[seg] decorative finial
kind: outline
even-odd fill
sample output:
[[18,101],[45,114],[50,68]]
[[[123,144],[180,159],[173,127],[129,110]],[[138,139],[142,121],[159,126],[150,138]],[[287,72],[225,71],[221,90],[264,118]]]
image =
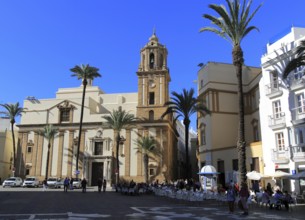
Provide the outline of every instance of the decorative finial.
[[156,35],[156,29],[154,25],[153,31],[153,35]]

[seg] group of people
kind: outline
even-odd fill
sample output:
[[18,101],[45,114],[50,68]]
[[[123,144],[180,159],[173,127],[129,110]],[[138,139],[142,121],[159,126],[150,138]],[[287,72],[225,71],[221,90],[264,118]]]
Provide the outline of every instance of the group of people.
[[99,178],[98,181],[98,192],[100,193],[102,188],[103,188],[103,192],[107,191],[106,190],[106,186],[107,184],[106,179],[102,180],[102,178]]
[[[265,203],[269,205],[270,209],[277,208],[275,209],[280,209],[283,204],[288,211],[289,209],[289,205],[293,200],[290,194],[286,191],[282,192],[278,187],[275,190],[275,194],[273,191],[270,183],[268,183],[266,189],[261,189],[258,181],[254,181],[252,184],[252,189],[255,194],[259,193],[263,190],[262,196],[261,200]],[[248,200],[250,197],[250,192],[248,187],[246,183],[242,183],[240,190],[239,187],[232,183],[228,186],[227,195],[226,193],[229,208],[229,212],[232,213],[234,212],[234,207],[237,196],[239,196],[238,207],[243,210],[244,210],[243,215],[248,215]]]
[[[69,187],[71,191],[72,190],[74,189],[74,185],[73,184],[74,180],[71,176],[70,180],[67,176],[64,180],[63,184],[64,186],[64,192],[68,192]],[[86,192],[87,182],[86,178],[83,178],[81,181],[82,192]]]

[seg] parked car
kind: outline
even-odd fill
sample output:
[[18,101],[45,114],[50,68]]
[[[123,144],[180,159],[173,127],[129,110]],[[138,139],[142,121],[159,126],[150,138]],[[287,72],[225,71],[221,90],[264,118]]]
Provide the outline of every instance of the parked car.
[[7,186],[15,187],[20,186],[18,187],[22,186],[22,179],[19,177],[11,177],[7,179],[3,182],[3,185],[2,183],[3,188]]
[[26,177],[26,179],[24,181],[22,186],[25,187],[39,187],[39,181],[37,177],[31,176],[30,177]]
[[50,188],[60,188],[60,183],[61,179],[56,177],[51,177],[47,179],[47,186]]
[[64,183],[64,179],[60,179],[60,178],[56,181],[55,186],[55,188],[59,188],[63,187]]
[[73,180],[73,188],[81,188],[81,179],[79,178],[72,178]]

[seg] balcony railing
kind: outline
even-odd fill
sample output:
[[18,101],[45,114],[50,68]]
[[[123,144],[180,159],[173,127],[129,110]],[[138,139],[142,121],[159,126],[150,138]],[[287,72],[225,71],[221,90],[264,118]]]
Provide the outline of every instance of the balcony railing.
[[304,88],[305,84],[305,70],[303,69],[295,73],[291,73],[289,77],[288,78],[291,90],[296,90]]
[[280,81],[278,82],[274,82],[269,84],[265,86],[266,92],[266,96],[269,96],[267,97],[272,98],[277,97],[282,95],[283,93],[281,86],[281,82]]
[[276,129],[283,128],[287,125],[286,124],[285,112],[279,112],[281,113],[277,113],[273,115],[269,115],[269,127],[273,129]]
[[293,124],[295,125],[300,124],[305,122],[305,106],[301,106],[296,108],[291,109],[292,121]]
[[294,162],[304,162],[305,160],[305,144],[299,144],[301,145],[291,146],[290,147],[290,148],[292,159]]
[[280,151],[276,149],[271,149],[271,153],[272,161],[275,163],[289,163],[290,157],[288,148],[286,148],[282,151]]

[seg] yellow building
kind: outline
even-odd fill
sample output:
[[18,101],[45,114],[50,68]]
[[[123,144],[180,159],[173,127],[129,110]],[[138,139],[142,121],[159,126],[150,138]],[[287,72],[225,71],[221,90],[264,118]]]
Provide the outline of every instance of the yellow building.
[[[10,129],[10,122],[9,118],[2,118],[4,117],[0,118],[0,176],[2,181],[13,174],[12,172],[13,166],[12,167],[13,157],[13,148],[12,133]],[[17,132],[15,132],[15,137],[17,137]],[[17,144],[17,139],[16,142]]]
[[[142,153],[137,151],[135,141],[139,135],[148,134],[156,139],[162,155],[158,157],[151,157],[149,161],[149,173],[150,181],[157,180],[176,179],[176,152],[177,134],[170,115],[161,121],[160,117],[165,111],[164,103],[169,100],[169,88],[170,76],[167,64],[167,48],[160,43],[155,33],[149,38],[149,42],[141,49],[140,63],[137,71],[138,81],[138,91],[134,93],[110,94],[105,94],[101,89],[90,82],[87,87],[85,101],[82,135],[80,149],[81,153],[79,170],[80,176],[85,178],[89,181],[89,185],[96,185],[99,177],[105,178],[109,184],[115,182],[116,140],[114,131],[106,126],[102,117],[120,108],[140,118],[145,119],[129,129],[122,130],[120,134],[126,139],[120,147],[119,158],[121,179],[132,180],[139,182],[144,180],[143,160]],[[55,98],[38,100],[34,98],[24,101],[24,107],[27,111],[22,116],[20,125],[19,138],[22,149],[22,153],[18,155],[21,169],[19,171],[21,176],[32,175],[43,179],[45,175],[47,151],[47,141],[38,132],[47,124],[51,124],[60,131],[52,144],[50,156],[49,175],[58,177],[73,176],[75,171],[76,149],[78,134],[82,91],[82,87],[77,88],[62,88],[57,91]]]
[[[198,93],[201,100],[205,101],[212,114],[207,116],[198,118],[198,134],[199,142],[198,157],[200,168],[206,165],[213,165],[216,169],[220,173],[218,177],[218,183],[225,185],[235,178],[232,171],[238,171],[238,154],[236,146],[237,145],[238,123],[238,114],[237,79],[234,66],[229,64],[213,62],[209,62],[201,68],[198,73]],[[262,173],[264,164],[261,145],[259,109],[259,82],[261,78],[261,68],[243,66],[243,82],[245,110],[245,133],[247,145],[246,163],[248,171],[256,170]]]

